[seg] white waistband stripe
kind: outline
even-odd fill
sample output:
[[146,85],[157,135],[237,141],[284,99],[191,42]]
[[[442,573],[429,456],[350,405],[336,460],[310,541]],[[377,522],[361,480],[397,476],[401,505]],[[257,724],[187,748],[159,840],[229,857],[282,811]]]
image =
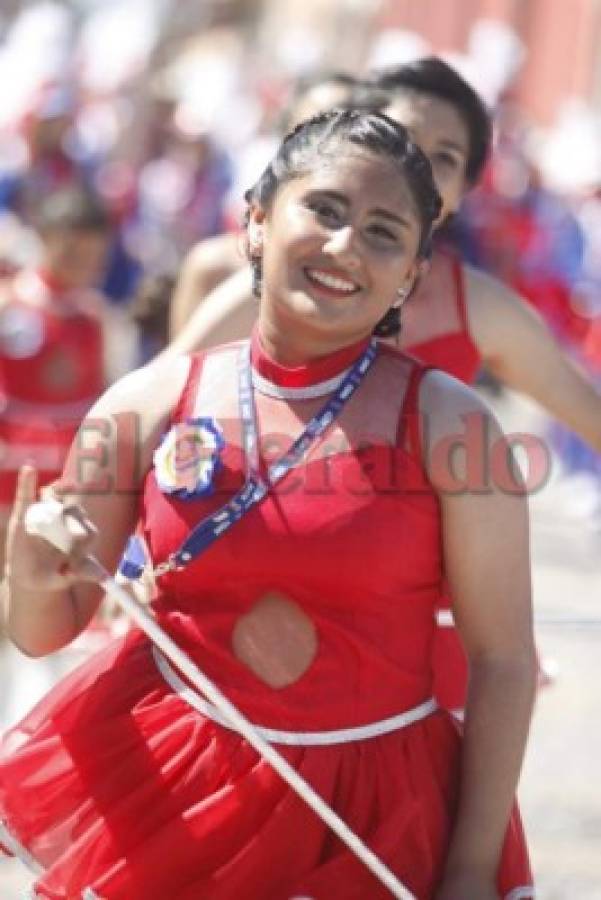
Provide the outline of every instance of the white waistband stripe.
[[536,896],[535,890],[533,886],[523,886],[513,889],[509,894],[505,895],[504,900],[535,900]]
[[[322,746],[346,743],[363,740],[383,735],[408,726],[435,712],[438,707],[435,699],[431,698],[423,703],[409,710],[389,718],[361,726],[329,731],[307,732],[285,731],[254,725],[255,730],[266,740],[271,743],[295,746]],[[184,682],[157,648],[153,646],[152,651],[157,666],[162,676],[169,685],[182,699],[203,715],[226,728],[233,729],[226,719],[210,704]]]
[[451,610],[447,609],[440,609],[436,611],[436,622],[438,627],[445,628],[454,628],[455,626],[453,615]]

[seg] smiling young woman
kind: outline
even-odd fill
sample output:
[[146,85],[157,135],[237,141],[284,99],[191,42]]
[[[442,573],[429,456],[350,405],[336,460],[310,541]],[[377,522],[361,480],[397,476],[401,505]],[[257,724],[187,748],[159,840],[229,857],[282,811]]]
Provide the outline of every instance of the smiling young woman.
[[[112,388],[91,413],[95,420],[136,412],[143,449],[141,503],[134,491],[87,491],[102,472],[100,456],[86,468],[86,482],[70,485],[69,506],[98,525],[94,551],[111,568],[133,524],[144,537],[158,585],[153,609],[160,623],[319,793],[420,900],[533,898],[527,851],[513,800],[535,691],[525,498],[493,489],[485,494],[447,493],[445,473],[423,455],[419,419],[425,415],[433,442],[448,440],[466,415],[489,416],[476,394],[375,340],[417,276],[440,205],[427,160],[399,125],[382,115],[339,111],[313,118],[293,131],[249,195],[248,251],[261,308],[252,341],[226,345],[182,363],[145,368]],[[385,900],[389,893],[241,737],[184,680],[136,628],[78,669],[5,738],[0,750],[0,817],[17,845],[41,867],[36,896],[210,900],[290,900],[295,897]],[[31,656],[50,652],[77,636],[99,603],[100,593],[80,564],[90,534],[75,539],[66,557],[26,535],[22,519],[35,491],[31,472],[24,472],[11,527],[4,608],[7,632]],[[459,625],[474,667],[463,739],[453,719],[431,699],[430,648],[444,571],[452,586]],[[193,486],[176,442],[184,427],[200,473]],[[117,431],[106,456],[115,463],[123,449]],[[503,439],[495,422],[489,420],[491,441]]]

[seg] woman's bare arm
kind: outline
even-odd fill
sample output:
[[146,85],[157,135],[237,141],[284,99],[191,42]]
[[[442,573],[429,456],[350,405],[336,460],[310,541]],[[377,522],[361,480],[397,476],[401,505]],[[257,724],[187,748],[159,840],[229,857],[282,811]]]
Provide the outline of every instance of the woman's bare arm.
[[239,237],[229,233],[202,241],[192,248],[184,260],[172,297],[170,313],[170,335],[172,340],[178,337],[201,304],[209,294],[231,275],[247,264],[241,250]]
[[158,358],[189,353],[248,337],[258,316],[258,302],[252,295],[250,267],[247,266],[229,277],[200,302],[191,318],[177,336]]
[[[491,413],[474,392],[439,371],[425,376],[419,403],[428,421],[426,459],[429,475],[440,499],[445,567],[451,590],[455,620],[470,661],[470,680],[466,711],[459,810],[448,857],[447,872],[477,872],[494,879],[524,752],[535,690],[536,662],[533,640],[527,503],[516,475],[514,492],[510,492],[503,434]],[[474,449],[474,457],[450,449],[452,439],[465,433],[466,421],[481,429],[490,475],[481,479],[479,451]]]
[[557,419],[577,433],[597,451],[601,451],[601,394],[582,371],[559,346],[536,311],[525,301],[498,281],[469,267],[466,271],[468,316],[472,335],[483,356],[486,366],[493,374],[510,387],[527,395],[536,401]]

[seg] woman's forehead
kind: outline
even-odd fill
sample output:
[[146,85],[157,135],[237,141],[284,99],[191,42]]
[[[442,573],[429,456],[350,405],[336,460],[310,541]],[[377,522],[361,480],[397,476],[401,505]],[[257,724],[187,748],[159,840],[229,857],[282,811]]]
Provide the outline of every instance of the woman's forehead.
[[338,147],[335,152],[317,156],[309,171],[291,180],[287,185],[296,195],[314,191],[322,191],[328,193],[342,195],[348,202],[359,203],[367,209],[371,206],[397,208],[401,205],[419,219],[417,207],[406,176],[397,162],[387,156],[347,144]]
[[386,113],[397,122],[407,128],[416,142],[425,138],[434,139],[450,138],[466,153],[469,151],[469,134],[467,125],[461,113],[453,103],[442,98],[407,90],[409,91],[396,94],[392,99]]
[[366,185],[382,182],[390,187],[395,184],[407,188],[407,178],[400,166],[393,158],[356,146],[342,144],[324,153],[318,153],[307,172],[298,177],[305,182],[319,183],[344,182],[358,191],[364,190]]

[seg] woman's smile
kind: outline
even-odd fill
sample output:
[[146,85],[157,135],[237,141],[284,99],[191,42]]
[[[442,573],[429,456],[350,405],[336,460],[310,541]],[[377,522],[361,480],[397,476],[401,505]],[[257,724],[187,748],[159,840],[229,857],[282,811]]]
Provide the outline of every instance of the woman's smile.
[[310,267],[305,267],[303,271],[306,278],[312,286],[329,297],[340,298],[347,297],[352,294],[356,294],[362,287],[344,273],[339,270]]

